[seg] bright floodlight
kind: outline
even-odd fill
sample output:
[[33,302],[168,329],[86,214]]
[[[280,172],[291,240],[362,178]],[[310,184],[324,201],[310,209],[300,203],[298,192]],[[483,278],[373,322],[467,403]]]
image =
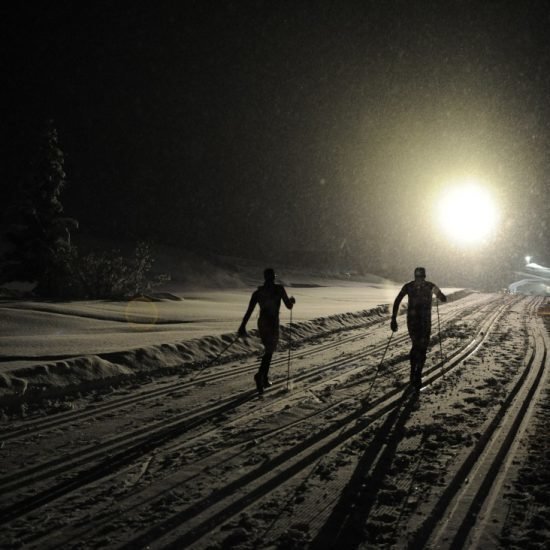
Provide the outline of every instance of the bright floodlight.
[[526,256],[525,258],[526,264],[529,264],[531,261],[531,256]]
[[441,227],[450,238],[459,244],[468,245],[483,242],[494,230],[498,217],[495,205],[488,191],[475,181],[464,181],[456,184],[445,192],[438,205],[438,216]]

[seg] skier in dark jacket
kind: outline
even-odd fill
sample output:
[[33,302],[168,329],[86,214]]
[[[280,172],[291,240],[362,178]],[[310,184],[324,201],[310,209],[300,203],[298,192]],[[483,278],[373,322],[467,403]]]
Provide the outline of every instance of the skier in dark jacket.
[[273,269],[268,268],[264,270],[264,284],[253,292],[248,307],[238,331],[239,336],[247,336],[246,325],[256,305],[260,305],[260,314],[258,320],[258,330],[264,349],[264,354],[258,371],[254,377],[258,393],[262,394],[265,387],[270,385],[268,374],[272,356],[277,346],[279,335],[279,311],[282,300],[288,309],[292,309],[295,302],[294,296],[289,298],[284,287],[275,283],[275,273]]
[[407,324],[408,330],[412,343],[412,348],[410,354],[410,363],[411,367],[410,382],[420,389],[422,371],[425,361],[431,333],[431,316],[432,294],[445,303],[448,299],[435,284],[425,280],[426,274],[425,268],[417,267],[414,273],[415,279],[405,284],[394,301],[391,322],[392,331],[397,331],[398,327],[396,319],[401,300],[408,295]]

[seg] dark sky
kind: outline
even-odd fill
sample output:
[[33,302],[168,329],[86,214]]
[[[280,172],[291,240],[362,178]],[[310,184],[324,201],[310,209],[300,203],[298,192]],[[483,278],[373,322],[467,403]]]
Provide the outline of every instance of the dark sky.
[[[371,271],[409,273],[413,264],[428,264],[436,275],[458,284],[464,272],[508,271],[527,253],[548,264],[548,193],[550,118],[549,2],[417,2],[403,1],[273,2],[269,1],[125,2],[19,2],[2,7],[4,82],[9,94],[3,131],[7,154],[3,177],[16,185],[22,145],[41,119],[55,119],[70,181],[64,196],[65,210],[80,220],[82,230],[132,238],[145,237],[199,249],[268,258],[299,249],[335,250],[343,245]],[[498,199],[502,214],[498,237],[488,248],[458,250],[441,237],[431,221],[434,199],[446,179],[468,174],[483,178]]]

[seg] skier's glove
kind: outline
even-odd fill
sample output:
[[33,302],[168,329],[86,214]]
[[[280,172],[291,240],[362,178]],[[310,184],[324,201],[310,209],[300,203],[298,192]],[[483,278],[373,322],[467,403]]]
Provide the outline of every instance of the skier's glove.
[[294,297],[292,295],[289,299],[290,302],[293,306],[296,302],[296,301]]
[[392,331],[395,332],[398,330],[398,325],[396,319],[392,317],[390,326]]

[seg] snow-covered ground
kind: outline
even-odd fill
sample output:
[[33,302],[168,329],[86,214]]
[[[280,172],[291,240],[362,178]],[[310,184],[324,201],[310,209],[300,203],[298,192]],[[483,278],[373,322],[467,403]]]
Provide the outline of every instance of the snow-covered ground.
[[[211,335],[215,336],[236,331],[247,307],[253,287],[245,289],[211,290],[171,290],[172,299],[138,300],[127,302],[75,302],[67,303],[5,302],[1,304],[1,326],[0,347],[2,358],[10,357],[10,362],[20,359],[39,360],[44,357],[63,357],[119,351],[152,345],[180,342]],[[293,311],[293,321],[298,322],[331,315],[370,309],[378,305],[392,302],[399,289],[396,285],[350,284],[327,281],[327,286],[287,287],[289,293],[297,299],[297,305]],[[289,312],[283,309],[280,321],[289,323]]]
[[[185,363],[190,364],[210,359],[224,349],[229,339],[234,338],[256,284],[260,284],[260,279],[253,276],[262,270],[241,269],[238,281],[249,280],[232,288],[196,288],[176,282],[168,284],[151,297],[127,302],[97,301],[82,301],[66,303],[4,300],[0,305],[0,393],[19,394],[22,388],[27,392],[29,385],[49,390],[55,387],[78,384],[81,377],[83,386],[93,379],[109,380],[130,374],[158,371]],[[302,325],[308,321],[307,338],[326,331],[315,320],[352,313],[360,316],[378,306],[387,307],[394,299],[401,285],[375,276],[362,277],[360,281],[325,277],[288,270],[281,281],[298,302],[292,313],[293,324]],[[259,341],[254,337],[255,319],[254,315],[249,324],[252,336],[250,340],[237,342],[229,351],[243,355],[259,350]],[[289,325],[291,313],[283,307],[281,323]],[[443,289],[451,294],[461,289]],[[223,282],[231,280],[227,275]]]
[[297,301],[290,332],[288,312],[283,313],[280,351],[275,354],[270,374],[273,384],[259,399],[253,383],[261,347],[253,329],[246,340],[233,340],[256,280],[224,290],[179,288],[175,284],[154,300],[128,303],[88,302],[69,303],[3,302],[0,449],[0,547],[33,549],[150,548],[250,549],[274,548],[545,548],[550,534],[550,507],[547,499],[550,476],[546,427],[550,418],[550,380],[547,362],[548,334],[544,327],[545,298],[444,288],[451,299],[433,310],[433,335],[420,393],[408,386],[410,343],[402,314],[397,334],[389,331],[389,307],[401,285],[377,279],[359,281],[291,275],[283,281]]

